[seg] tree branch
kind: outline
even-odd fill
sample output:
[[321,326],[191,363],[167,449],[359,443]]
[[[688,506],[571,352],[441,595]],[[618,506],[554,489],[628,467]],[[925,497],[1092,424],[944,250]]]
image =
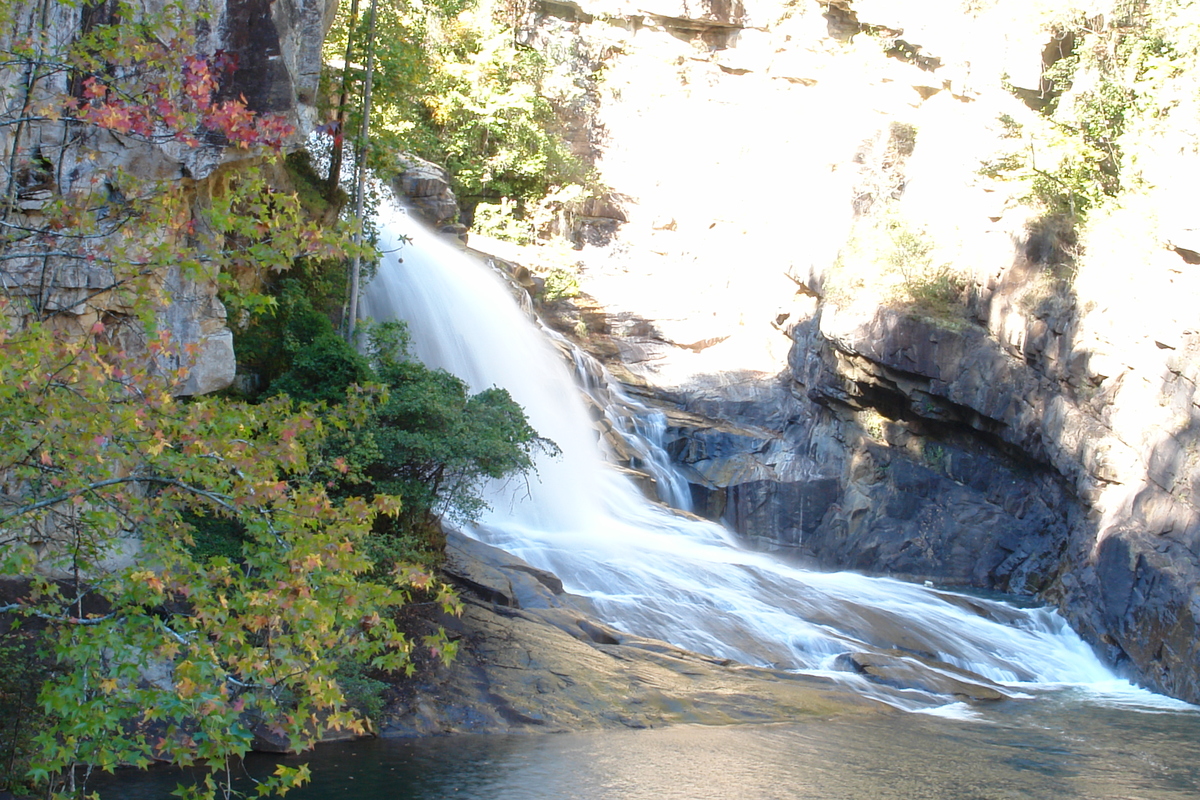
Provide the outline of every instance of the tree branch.
[[51,614],[47,612],[28,608],[19,603],[10,603],[0,607],[0,614],[18,610],[23,610],[30,615],[44,620],[84,626],[97,625],[119,617],[114,613],[92,618],[83,618],[75,616]]
[[108,479],[89,483],[75,490],[63,493],[29,504],[0,518],[0,526],[6,525],[14,519],[107,487],[132,483],[147,483],[175,487],[209,500],[229,512],[237,514],[238,510],[226,497],[183,482],[176,479],[157,476],[131,476]]

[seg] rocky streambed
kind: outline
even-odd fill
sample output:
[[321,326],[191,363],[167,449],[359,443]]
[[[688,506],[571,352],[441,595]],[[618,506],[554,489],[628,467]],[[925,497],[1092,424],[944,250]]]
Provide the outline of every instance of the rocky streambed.
[[465,609],[461,617],[439,617],[428,624],[441,624],[459,644],[459,656],[448,666],[435,666],[407,684],[380,727],[383,736],[416,736],[451,733],[552,732],[611,727],[644,728],[677,723],[721,724],[792,720],[843,714],[882,714],[892,710],[828,679],[743,665],[690,652],[659,641],[633,636],[606,625],[587,612],[587,599],[565,593],[557,578],[500,550],[451,532],[443,572],[460,589]]

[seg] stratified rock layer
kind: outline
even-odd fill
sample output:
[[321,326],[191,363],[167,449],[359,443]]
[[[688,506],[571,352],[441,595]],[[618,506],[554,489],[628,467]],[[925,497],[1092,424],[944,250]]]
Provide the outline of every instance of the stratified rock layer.
[[[281,116],[295,128],[295,143],[303,142],[315,123],[322,42],[336,12],[337,0],[186,0],[181,5],[182,18],[195,20],[195,51],[178,53],[181,70],[184,57],[226,54],[237,67],[221,84],[219,97],[243,97],[251,111]],[[123,135],[97,127],[70,128],[50,113],[43,118],[0,127],[0,184],[9,185],[11,169],[18,177],[44,161],[55,165],[35,191],[22,192],[17,206],[27,225],[38,227],[44,205],[53,205],[54,197],[94,191],[96,175],[122,174],[134,181],[160,182],[180,188],[182,197],[201,206],[221,190],[221,182],[237,161],[256,157],[252,151],[212,144],[189,147],[167,136],[157,140]],[[156,277],[161,290],[159,324],[168,331],[181,354],[179,366],[188,372],[179,394],[202,394],[227,387],[237,370],[225,308],[218,298],[217,275],[186,274],[175,267]],[[90,262],[52,257],[46,259],[6,260],[0,271],[7,297],[31,300],[50,315],[50,323],[72,334],[89,330],[96,321],[128,318],[130,312],[112,290],[113,276],[100,260]],[[16,27],[0,32],[0,40],[69,43],[84,29],[83,15],[90,15],[89,25],[113,12],[114,4],[39,3],[16,0],[11,11]],[[31,103],[68,95],[69,70],[56,70],[39,77]],[[20,98],[24,72],[10,64],[0,69],[0,96]],[[127,353],[136,358],[141,349],[139,332],[127,332]],[[21,314],[22,302],[9,307],[9,315]],[[152,6],[132,13],[155,13]]]

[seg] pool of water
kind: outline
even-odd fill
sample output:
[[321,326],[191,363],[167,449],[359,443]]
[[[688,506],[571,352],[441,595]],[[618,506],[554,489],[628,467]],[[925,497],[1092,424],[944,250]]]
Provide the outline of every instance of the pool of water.
[[[938,715],[901,713],[866,719],[848,717],[797,723],[719,727],[680,726],[658,729],[536,735],[462,736],[421,740],[373,740],[323,746],[307,756],[281,759],[289,763],[309,762],[313,772],[312,784],[287,796],[299,800],[447,800],[729,800],[1013,800],[1017,798],[1076,798],[1091,800],[1194,800],[1200,796],[1200,710],[1149,697],[1107,697],[1065,690],[979,709],[951,706]],[[123,774],[101,789],[102,797],[135,800],[167,800],[181,775],[175,770]],[[246,763],[250,773],[267,774],[279,760],[260,756]]]

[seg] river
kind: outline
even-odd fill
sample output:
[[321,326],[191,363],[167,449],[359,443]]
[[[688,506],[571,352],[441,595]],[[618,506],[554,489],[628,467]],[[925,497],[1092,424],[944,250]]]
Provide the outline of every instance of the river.
[[[715,727],[681,726],[658,729],[513,736],[461,736],[423,740],[375,740],[323,746],[302,757],[313,769],[312,784],[287,796],[298,800],[729,800],[1012,800],[1031,798],[1097,800],[1194,800],[1200,796],[1200,764],[1195,748],[1200,739],[1200,711],[1181,706],[1137,709],[1128,697],[1118,703],[1068,690],[991,706],[968,719],[904,713],[878,718],[841,718],[792,724]],[[180,776],[172,769],[119,777],[119,792],[102,795],[133,800],[167,800]],[[277,760],[261,756],[247,762],[252,773],[268,774]]]
[[[398,316],[410,321],[419,358],[464,378],[477,391],[495,384],[509,389],[539,431],[559,443],[562,457],[540,462],[536,480],[492,488],[492,510],[471,533],[561,577],[568,590],[587,597],[606,620],[624,629],[717,656],[839,678],[897,709],[879,716],[715,728],[695,726],[546,735],[457,737],[416,741],[374,740],[324,746],[302,758],[313,767],[313,784],[288,797],[372,800],[422,798],[633,800],[781,799],[982,800],[1017,798],[1155,799],[1200,797],[1200,710],[1138,689],[1111,673],[1053,611],[946,593],[897,581],[800,569],[739,547],[735,536],[714,524],[676,515],[645,500],[630,481],[606,467],[576,385],[561,354],[513,303],[505,286],[485,268],[398,215],[382,224],[387,256],[364,301],[377,320]],[[1004,685],[1011,699],[970,707],[933,692],[880,686],[838,670],[843,654],[893,652],[897,648]],[[113,795],[133,800],[169,797],[179,774],[166,769],[121,778]],[[246,762],[250,774],[271,769],[276,761],[258,756]]]

